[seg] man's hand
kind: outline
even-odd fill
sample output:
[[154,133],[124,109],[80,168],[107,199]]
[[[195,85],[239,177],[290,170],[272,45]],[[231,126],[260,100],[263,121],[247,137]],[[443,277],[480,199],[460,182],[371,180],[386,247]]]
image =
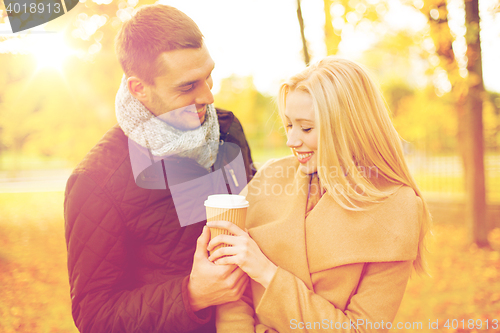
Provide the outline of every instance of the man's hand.
[[276,272],[278,267],[266,257],[255,241],[251,238],[247,231],[244,231],[236,225],[227,221],[212,221],[207,223],[207,226],[224,229],[230,234],[219,235],[211,240],[208,246],[209,252],[221,244],[226,244],[231,246],[222,247],[211,253],[209,260],[219,265],[236,265],[246,272],[250,278],[261,284],[265,288],[267,289]]
[[234,301],[238,300],[244,292],[249,279],[247,275],[236,265],[217,265],[208,260],[207,246],[210,240],[210,233],[207,227],[205,226],[201,235],[198,239],[191,272],[187,288],[188,288],[189,299],[192,310],[195,312],[207,307]]

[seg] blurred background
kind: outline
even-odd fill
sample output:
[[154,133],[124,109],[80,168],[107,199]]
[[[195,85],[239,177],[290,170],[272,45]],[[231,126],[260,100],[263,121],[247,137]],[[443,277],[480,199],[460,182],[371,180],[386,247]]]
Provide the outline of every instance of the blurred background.
[[[403,139],[407,161],[430,206],[434,219],[433,236],[429,238],[429,262],[431,277],[412,277],[395,322],[411,323],[396,332],[430,331],[429,322],[439,322],[438,332],[500,332],[500,54],[500,4],[498,0],[273,0],[166,0],[159,2],[177,7],[191,17],[199,25],[216,65],[213,75],[216,106],[233,111],[242,122],[257,166],[270,158],[288,155],[284,131],[276,110],[275,100],[280,82],[327,55],[335,54],[358,61],[370,69],[380,84],[391,111],[394,124]],[[120,0],[83,0],[70,12],[40,27],[12,35],[3,0],[0,10],[0,332],[76,332],[71,316],[64,233],[63,204],[65,183],[71,171],[107,130],[115,124],[114,99],[122,74],[114,53],[114,38],[123,21],[127,20],[135,8],[154,1]]]

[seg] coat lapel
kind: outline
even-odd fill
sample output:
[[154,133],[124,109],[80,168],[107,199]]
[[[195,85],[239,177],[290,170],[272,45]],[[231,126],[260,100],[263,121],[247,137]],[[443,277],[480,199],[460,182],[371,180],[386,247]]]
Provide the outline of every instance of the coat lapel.
[[415,259],[419,232],[418,209],[418,199],[411,188],[403,186],[384,202],[364,211],[349,211],[339,206],[331,196],[325,194],[309,215],[306,221],[306,244],[308,252],[310,273],[313,273],[334,267],[348,264],[368,262],[385,262],[411,260]]
[[262,192],[257,195],[252,195],[250,190],[247,198],[250,202],[250,207],[247,219],[247,227],[251,236],[261,248],[264,254],[277,265],[298,277],[312,290],[312,284],[308,268],[305,234],[305,214],[309,180],[309,176],[298,170],[290,178],[281,173],[281,177],[273,177],[273,173],[269,171],[270,177],[261,177],[259,185]]

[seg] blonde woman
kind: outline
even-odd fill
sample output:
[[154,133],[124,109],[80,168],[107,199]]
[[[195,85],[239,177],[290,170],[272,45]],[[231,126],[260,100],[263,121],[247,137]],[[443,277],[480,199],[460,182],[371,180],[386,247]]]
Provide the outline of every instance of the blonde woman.
[[247,199],[250,203],[245,231],[225,221],[209,223],[209,227],[224,227],[235,236],[219,235],[208,244],[209,251],[222,242],[232,245],[217,250],[208,258],[218,264],[235,264],[252,278],[251,286],[242,300],[218,306],[216,319],[218,332],[323,332],[327,330],[337,332],[363,332],[386,331],[391,328],[413,268],[418,272],[425,272],[423,240],[430,226],[430,215],[404,159],[400,137],[392,125],[386,105],[379,89],[361,66],[349,60],[328,57],[298,74],[282,85],[279,94],[279,109],[287,134],[287,144],[295,155],[267,163],[247,186]]

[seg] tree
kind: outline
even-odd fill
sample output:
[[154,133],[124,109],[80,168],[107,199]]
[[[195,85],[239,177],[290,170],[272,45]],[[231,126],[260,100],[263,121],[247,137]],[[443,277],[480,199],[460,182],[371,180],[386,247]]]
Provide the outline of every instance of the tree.
[[246,136],[252,146],[252,150],[257,152],[280,149],[283,147],[283,136],[280,130],[281,126],[281,121],[278,117],[272,97],[265,95],[258,91],[254,84],[252,76],[242,77],[234,75],[222,80],[219,92],[215,96],[216,106],[225,109],[232,110],[244,126]]
[[436,53],[440,60],[440,66],[445,69],[452,87],[451,95],[453,95],[458,122],[458,139],[464,167],[466,196],[466,219],[471,229],[472,241],[481,247],[489,247],[487,236],[488,232],[485,213],[486,209],[486,200],[484,166],[484,141],[482,117],[482,104],[486,95],[483,83],[481,54],[478,0],[465,0],[466,12],[467,76],[461,74],[460,67],[452,47],[453,36],[448,23],[448,10],[445,0],[427,0],[420,10],[429,18],[430,33],[435,45]]
[[[72,56],[67,59],[64,71],[60,73],[55,70],[37,70],[34,55],[0,54],[2,69],[0,73],[0,85],[3,89],[0,93],[0,154],[9,151],[15,155],[30,154],[46,157],[57,157],[74,162],[79,161],[99,139],[116,121],[114,114],[114,99],[122,73],[113,49],[113,40],[121,24],[132,12],[138,3],[133,1],[86,1],[56,20],[47,23],[46,30],[65,31],[65,42],[78,51],[78,56]],[[9,39],[23,38],[18,36],[0,37],[0,43]],[[0,20],[4,20],[7,12],[3,11]],[[154,3],[150,0],[146,0],[140,4]]]
[[468,92],[466,104],[466,115],[465,138],[466,148],[465,159],[467,203],[467,217],[472,227],[472,236],[475,243],[481,247],[489,247],[487,236],[489,231],[486,222],[486,200],[484,162],[483,106],[483,101],[486,97],[483,81],[480,32],[480,24],[478,0],[465,0],[465,6],[467,51],[468,88]]
[[297,15],[299,23],[303,48],[304,61],[305,61],[306,66],[308,66],[310,62],[310,58],[308,50],[307,43],[305,36],[304,29],[304,23],[302,15],[301,4],[301,0],[297,0]]
[[[325,24],[324,28],[325,34],[325,43],[327,50],[327,55],[332,55],[336,54],[338,50],[338,46],[341,40],[340,34],[335,33],[332,21],[331,8],[333,1],[331,0],[324,0],[324,4]],[[341,1],[344,6],[346,1]]]
[[[379,22],[381,17],[380,13],[383,13],[386,9],[386,4],[384,0],[381,1],[376,4],[372,1],[363,0],[357,1],[341,0],[337,1],[329,0],[323,0],[324,6],[325,24],[324,29],[325,39],[325,43],[327,51],[327,55],[334,55],[338,53],[339,46],[342,39],[342,35],[343,27],[348,24],[355,27],[359,24],[371,24]],[[335,17],[331,16],[334,11]]]

